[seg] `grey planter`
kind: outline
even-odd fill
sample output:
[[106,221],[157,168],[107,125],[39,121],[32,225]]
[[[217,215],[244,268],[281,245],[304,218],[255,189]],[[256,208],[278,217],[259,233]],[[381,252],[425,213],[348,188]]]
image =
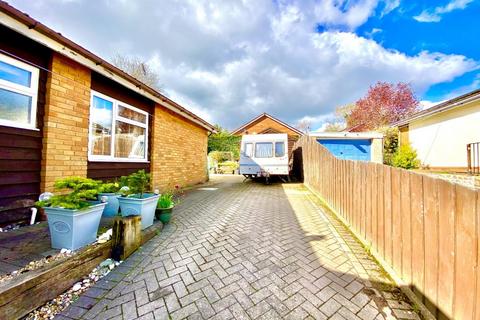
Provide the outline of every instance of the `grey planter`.
[[141,215],[142,230],[152,225],[154,220],[155,211],[159,197],[159,195],[151,193],[144,194],[147,198],[120,197],[118,199],[122,216]]
[[102,196],[106,196],[107,198],[107,204],[103,212],[103,216],[108,217],[112,217],[117,216],[119,209],[118,195],[115,193],[99,193],[98,196],[98,200],[101,200]]
[[50,232],[52,248],[58,249],[67,248],[65,249],[75,250],[96,241],[97,233],[101,217],[106,203],[100,203],[81,210],[75,210],[50,207],[45,208]]

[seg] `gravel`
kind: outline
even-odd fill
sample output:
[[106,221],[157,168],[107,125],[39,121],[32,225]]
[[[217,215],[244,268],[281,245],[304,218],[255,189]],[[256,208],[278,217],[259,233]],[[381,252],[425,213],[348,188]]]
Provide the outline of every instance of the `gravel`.
[[26,318],[28,320],[53,319],[56,315],[64,310],[68,306],[75,301],[89,288],[94,285],[97,281],[105,276],[113,269],[122,262],[117,262],[111,259],[107,259],[98,266],[87,276],[75,284],[67,291],[29,314]]

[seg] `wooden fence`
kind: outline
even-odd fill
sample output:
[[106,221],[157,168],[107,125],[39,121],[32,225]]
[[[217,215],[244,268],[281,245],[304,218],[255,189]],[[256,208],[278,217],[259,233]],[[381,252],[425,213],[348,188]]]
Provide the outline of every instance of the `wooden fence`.
[[294,163],[303,162],[303,175],[304,183],[321,197],[351,229],[361,240],[369,245],[374,256],[393,270],[397,279],[401,279],[407,288],[417,296],[436,318],[480,319],[480,276],[478,268],[480,232],[480,192],[466,187],[424,175],[379,164],[337,159],[311,137],[303,137],[295,144]]

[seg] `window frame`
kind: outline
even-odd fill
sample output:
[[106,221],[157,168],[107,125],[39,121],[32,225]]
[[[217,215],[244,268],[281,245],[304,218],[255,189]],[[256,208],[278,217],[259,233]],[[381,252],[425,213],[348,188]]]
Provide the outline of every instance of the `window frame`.
[[[274,143],[270,141],[265,141],[267,142],[257,142],[255,143],[254,152],[254,158],[259,159],[267,159],[274,158]],[[257,147],[256,149],[257,144],[270,144],[271,146],[271,156],[265,157],[257,157]]]
[[[285,156],[286,154],[286,149],[285,147],[286,145],[284,141],[275,141],[274,144],[274,157],[277,158],[281,158]],[[276,149],[277,144],[283,144],[283,155],[279,156],[277,156]]]
[[[248,142],[244,143],[244,154],[246,157],[253,158],[254,156],[254,143],[252,142]],[[251,145],[251,153],[250,156],[247,152],[247,145]]]
[[0,53],[0,61],[11,65],[18,68],[22,69],[31,73],[30,83],[30,87],[28,87],[2,79],[0,79],[0,88],[9,91],[26,96],[31,97],[31,106],[29,124],[3,119],[0,116],[0,126],[5,126],[39,131],[36,121],[37,119],[37,110],[39,78],[39,69],[29,64]]
[[[91,90],[89,125],[88,161],[95,162],[126,162],[145,163],[149,163],[148,156],[149,134],[149,113],[145,111],[130,105],[124,102],[111,97],[97,91]],[[111,145],[110,155],[96,155],[92,154],[93,150],[93,123],[92,118],[93,102],[94,96],[108,101],[112,103],[112,122]],[[145,153],[143,158],[125,158],[115,157],[115,147],[116,123],[118,121],[140,127],[145,129]],[[145,115],[146,119],[145,123],[140,122],[123,117],[118,115],[118,107],[121,106],[131,110]]]

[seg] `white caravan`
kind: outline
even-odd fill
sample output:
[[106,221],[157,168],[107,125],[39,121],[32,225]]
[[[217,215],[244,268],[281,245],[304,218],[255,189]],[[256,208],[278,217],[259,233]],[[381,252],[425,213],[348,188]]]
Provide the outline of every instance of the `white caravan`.
[[274,175],[288,176],[289,172],[288,145],[288,138],[287,134],[257,134],[253,135],[242,135],[240,162],[240,174],[241,174],[248,178],[261,177],[267,178]]

